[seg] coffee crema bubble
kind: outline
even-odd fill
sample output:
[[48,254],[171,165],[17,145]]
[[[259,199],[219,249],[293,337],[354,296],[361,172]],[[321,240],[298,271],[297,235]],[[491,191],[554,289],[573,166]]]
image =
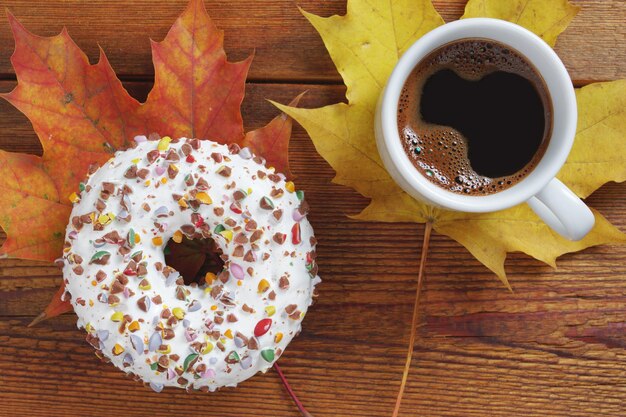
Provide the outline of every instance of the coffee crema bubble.
[[430,181],[449,191],[469,195],[486,195],[503,191],[524,179],[540,161],[547,147],[552,125],[552,110],[547,88],[541,76],[527,60],[515,51],[502,44],[489,40],[472,38],[459,40],[441,47],[434,51],[418,64],[406,81],[399,100],[397,117],[399,134],[405,152],[417,170]]

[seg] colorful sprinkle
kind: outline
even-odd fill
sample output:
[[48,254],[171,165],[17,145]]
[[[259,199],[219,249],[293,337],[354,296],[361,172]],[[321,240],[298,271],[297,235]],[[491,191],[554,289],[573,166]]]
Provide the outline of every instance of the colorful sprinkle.
[[119,344],[116,343],[114,346],[112,351],[115,356],[117,356],[124,352],[124,348]]
[[212,204],[212,200],[208,194],[204,192],[200,192],[196,194],[195,198],[202,203],[208,205]]
[[261,357],[266,361],[270,363],[274,361],[275,355],[275,353],[274,349],[266,349],[261,351]]
[[295,223],[291,230],[292,236],[292,244],[297,245],[301,243],[301,236],[300,225],[299,223]]
[[254,330],[254,334],[256,337],[260,337],[268,332],[272,324],[272,320],[268,318],[267,318],[260,320],[256,325]]
[[285,188],[288,192],[293,193],[295,190],[295,184],[291,181],[287,181],[285,184]]
[[157,351],[157,349],[161,346],[162,342],[162,338],[159,332],[154,332],[156,333],[153,333],[149,340],[149,342],[148,347],[151,352]]
[[184,310],[183,309],[179,307],[176,307],[172,309],[172,313],[178,320],[182,320],[184,318],[185,314]]
[[272,316],[275,314],[276,310],[275,306],[268,306],[264,308],[267,315],[271,317]]
[[233,236],[233,232],[230,230],[224,230],[218,233],[222,236],[229,242],[232,240]]
[[130,336],[131,343],[135,351],[141,354],[143,353],[144,349],[144,344],[142,338],[136,335],[132,334]]
[[123,312],[117,311],[113,313],[111,317],[111,320],[115,322],[120,322],[123,320],[123,316],[124,316]]
[[157,236],[153,238],[152,239],[152,243],[156,246],[161,246],[163,244],[163,240],[161,236]]
[[183,365],[183,371],[187,371],[191,363],[199,357],[200,356],[196,353],[195,353],[188,355],[185,359]]
[[216,274],[215,274],[211,272],[207,272],[205,276],[205,282],[207,285],[211,285],[215,280],[217,278]]
[[275,334],[274,341],[275,343],[279,343],[282,339],[283,337],[283,333],[279,332]]
[[171,138],[168,136],[163,136],[158,143],[157,148],[160,151],[164,151],[168,149],[171,141]]
[[258,286],[257,288],[259,293],[263,293],[268,290],[270,286],[269,282],[265,279],[261,279],[258,284]]
[[172,240],[176,243],[181,243],[183,238],[183,235],[181,231],[179,230],[177,230],[174,234],[172,238]]
[[90,262],[91,263],[95,263],[104,262],[106,259],[107,261],[110,256],[110,252],[106,251],[98,251],[91,257]]
[[233,275],[236,279],[243,279],[245,276],[243,268],[238,264],[235,263],[231,263],[230,268],[230,270]]
[[72,192],[69,197],[69,201],[72,203],[76,203],[76,202],[80,201],[80,197],[78,196],[76,192]]

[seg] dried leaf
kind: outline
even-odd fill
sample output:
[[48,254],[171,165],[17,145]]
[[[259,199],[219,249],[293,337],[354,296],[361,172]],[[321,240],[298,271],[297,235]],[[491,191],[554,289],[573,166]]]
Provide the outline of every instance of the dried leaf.
[[244,96],[245,82],[252,56],[239,63],[228,63],[223,48],[223,31],[217,29],[207,13],[202,0],[191,0],[183,14],[178,18],[163,41],[159,43],[152,42],[152,53],[155,70],[155,84],[140,112],[146,118],[151,129],[163,135],[209,139],[222,143],[239,143],[243,138],[243,123],[240,111],[240,106]]
[[[284,173],[289,179],[293,176],[289,168],[288,151],[289,141],[291,136],[292,124],[292,119],[283,112],[264,127],[248,132],[243,140],[242,145],[248,147],[255,153],[259,155],[264,155],[268,166],[272,166],[278,171]],[[289,103],[289,106],[296,107],[302,97],[306,93],[301,93]]]
[[71,302],[68,300],[64,300],[63,297],[65,293],[65,284],[66,283],[62,282],[59,288],[48,305],[43,312],[38,315],[34,320],[32,320],[28,327],[32,327],[41,322],[50,318],[72,311],[73,309]]
[[[163,42],[152,44],[156,83],[143,106],[130,96],[119,81],[102,50],[98,64],[90,65],[86,56],[71,39],[65,29],[57,36],[46,38],[31,34],[8,12],[8,18],[17,44],[11,60],[16,72],[18,83],[14,91],[1,95],[29,118],[43,146],[44,152],[42,157],[0,151],[0,173],[3,179],[0,188],[5,196],[0,203],[0,224],[8,236],[1,250],[1,254],[19,258],[52,261],[61,256],[64,235],[71,207],[68,197],[76,190],[92,164],[100,165],[112,156],[112,151],[126,148],[135,135],[156,131],[164,134],[212,139],[224,143],[241,143],[244,139],[240,107],[244,94],[245,80],[252,57],[238,63],[228,63],[223,48],[223,32],[217,29],[209,17],[201,0],[190,0],[188,7],[174,24]],[[288,169],[287,155],[291,121],[283,117],[249,136],[250,145],[269,161],[274,161],[277,167]],[[193,270],[202,264],[199,257],[185,257],[177,263]],[[54,299],[46,311],[55,314],[62,310],[58,301]]]
[[621,182],[626,180],[626,110],[626,79],[616,81],[591,84],[576,91],[578,104],[578,122],[576,138],[573,149],[566,163],[558,174],[559,178],[581,197],[586,197],[605,183],[609,181]]
[[490,17],[509,21],[521,25],[535,33],[553,47],[559,34],[564,31],[581,8],[573,5],[566,0],[510,0],[506,1],[498,0],[469,0],[466,5],[465,12],[462,18],[479,17]]
[[8,17],[15,40],[15,49],[11,61],[17,75],[18,83],[13,92],[1,95],[28,117],[43,146],[43,160],[44,168],[56,186],[62,203],[75,190],[91,164],[100,164],[111,158],[111,149],[123,148],[133,136],[145,129],[144,122],[134,116],[140,104],[129,95],[115,75],[103,51],[97,64],[90,65],[86,56],[71,39],[65,29],[57,36],[46,38],[30,34],[9,12]]
[[[415,200],[399,188],[385,170],[375,144],[373,123],[375,107],[379,95],[401,52],[424,33],[442,23],[429,1],[395,2],[349,0],[347,16],[324,18],[304,13],[319,32],[348,89],[348,104],[340,103],[316,109],[303,109],[277,105],[283,111],[291,116],[307,130],[317,150],[337,172],[333,182],[351,187],[372,201],[355,219],[391,222],[419,222],[432,221],[436,231],[451,237],[463,245],[481,262],[494,272],[508,286],[504,266],[507,252],[521,251],[551,265],[562,254],[605,243],[625,243],[626,237],[597,212],[595,229],[582,241],[570,242],[555,234],[525,205],[494,213],[476,214],[453,212],[433,208]],[[626,154],[622,138],[625,132],[624,103],[626,92],[623,81],[586,87],[577,93],[581,118],[576,143],[560,177],[580,195],[585,196],[607,181],[624,181],[626,166]],[[476,16],[504,18],[518,22],[553,43],[578,9],[560,0],[532,0],[508,2],[469,0],[465,17]],[[590,172],[597,164],[600,169]]]
[[62,203],[56,187],[53,180],[45,170],[42,158],[36,156],[0,151],[0,191],[2,195],[0,202],[0,223],[7,234],[7,238],[2,248],[2,253],[6,256],[37,260],[52,261],[61,256],[65,229],[71,209],[68,201]]

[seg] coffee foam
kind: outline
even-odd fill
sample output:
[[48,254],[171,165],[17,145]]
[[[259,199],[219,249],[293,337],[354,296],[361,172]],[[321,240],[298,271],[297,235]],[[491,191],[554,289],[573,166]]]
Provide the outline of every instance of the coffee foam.
[[429,124],[420,120],[419,104],[422,87],[431,75],[443,69],[450,69],[466,80],[476,81],[495,71],[505,71],[520,75],[530,80],[536,85],[543,85],[543,81],[523,57],[503,45],[485,40],[468,39],[445,45],[432,53],[416,67],[405,83],[398,104],[398,125],[400,137],[405,151],[417,169],[432,182],[455,193],[474,195],[486,195],[503,191],[526,177],[544,153],[538,151],[533,159],[522,169],[511,175],[493,178],[478,174],[472,167],[468,155],[468,147],[466,138],[454,128]]

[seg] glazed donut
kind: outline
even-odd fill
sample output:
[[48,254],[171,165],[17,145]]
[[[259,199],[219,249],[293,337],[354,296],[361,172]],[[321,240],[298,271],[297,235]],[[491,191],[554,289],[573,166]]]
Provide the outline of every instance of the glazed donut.
[[[135,148],[120,152],[81,183],[66,231],[63,272],[68,295],[78,317],[78,326],[87,330],[87,339],[101,357],[160,392],[166,385],[209,392],[223,386],[235,386],[259,371],[266,372],[298,332],[318,281],[313,230],[306,217],[308,210],[303,194],[247,149],[235,145],[225,146],[208,140],[160,138],[137,136]],[[224,269],[216,274],[208,273],[204,282],[187,285],[176,270],[166,265],[163,250],[170,239],[179,242],[184,238],[213,238],[224,262]]]

